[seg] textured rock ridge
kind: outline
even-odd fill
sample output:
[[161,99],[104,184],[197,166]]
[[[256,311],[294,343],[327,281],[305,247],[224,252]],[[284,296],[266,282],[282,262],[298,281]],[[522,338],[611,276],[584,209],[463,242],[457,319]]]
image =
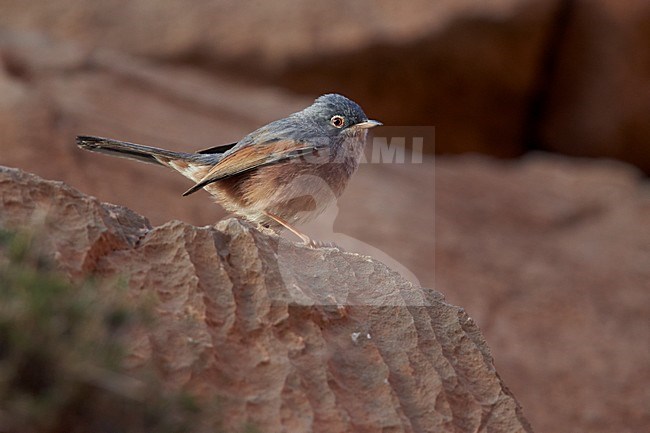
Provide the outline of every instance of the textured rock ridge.
[[206,398],[218,397],[223,406],[226,429],[254,424],[260,431],[315,432],[354,431],[381,432],[518,432],[531,431],[518,404],[498,376],[489,349],[476,324],[461,308],[445,303],[440,293],[415,286],[372,258],[333,249],[311,250],[232,218],[213,226],[196,227],[175,220],[154,228],[144,218],[123,207],[106,204],[78,192],[61,183],[47,181],[15,169],[0,167],[0,228],[29,228],[45,239],[43,244],[64,272],[76,278],[87,274],[127,282],[133,296],[152,296],[160,323],[151,334],[134,335],[130,358],[133,368],[154,361],[172,388],[186,389]]

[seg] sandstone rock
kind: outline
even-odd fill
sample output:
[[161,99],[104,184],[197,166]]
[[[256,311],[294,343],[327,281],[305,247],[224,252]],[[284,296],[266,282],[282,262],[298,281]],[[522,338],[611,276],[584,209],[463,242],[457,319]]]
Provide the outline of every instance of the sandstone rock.
[[150,336],[134,340],[133,367],[154,360],[172,387],[190,390],[208,398],[221,397],[227,428],[237,428],[249,423],[264,431],[409,431],[473,431],[518,432],[531,431],[515,400],[496,374],[490,352],[475,323],[462,309],[446,303],[438,292],[414,286],[380,263],[370,258],[333,249],[314,250],[292,244],[232,218],[214,227],[195,227],[176,221],[152,228],[145,219],[124,208],[101,203],[58,182],[48,182],[15,169],[0,168],[0,226],[38,231],[62,269],[73,276],[92,275],[106,279],[126,279],[133,295],[154,297],[160,324]]

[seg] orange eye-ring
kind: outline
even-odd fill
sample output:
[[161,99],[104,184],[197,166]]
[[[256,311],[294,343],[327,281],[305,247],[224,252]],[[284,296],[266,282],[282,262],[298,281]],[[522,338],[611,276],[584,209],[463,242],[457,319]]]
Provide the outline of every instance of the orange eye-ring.
[[330,122],[333,126],[337,128],[342,128],[345,124],[345,118],[339,115],[336,115],[331,118]]

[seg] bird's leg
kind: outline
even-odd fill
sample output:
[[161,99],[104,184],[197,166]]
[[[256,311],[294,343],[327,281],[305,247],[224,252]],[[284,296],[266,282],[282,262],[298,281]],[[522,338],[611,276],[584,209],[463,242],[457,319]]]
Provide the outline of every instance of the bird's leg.
[[275,221],[290,231],[301,239],[305,245],[312,248],[327,247],[336,247],[336,245],[330,243],[326,243],[312,240],[310,237],[302,233],[281,218],[272,214],[268,212],[264,212],[266,216]]
[[278,223],[290,231],[300,238],[306,245],[312,246],[313,241],[306,235],[302,233],[293,227],[287,222],[281,218],[274,215],[268,212],[263,212],[266,216]]

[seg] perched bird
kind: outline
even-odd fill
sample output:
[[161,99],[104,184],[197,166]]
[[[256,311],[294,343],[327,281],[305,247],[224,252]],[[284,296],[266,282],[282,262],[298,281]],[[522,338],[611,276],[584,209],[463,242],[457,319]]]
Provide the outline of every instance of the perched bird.
[[182,195],[189,195],[201,189],[208,190],[224,208],[252,221],[276,228],[283,226],[301,238],[305,244],[314,247],[325,245],[314,241],[294,228],[294,224],[306,221],[321,213],[333,199],[340,196],[358,165],[363,152],[368,129],[380,125],[378,121],[370,120],[358,104],[339,94],[326,94],[316,99],[312,105],[287,117],[270,123],[252,132],[238,142],[218,146],[192,153],[177,152],[99,137],[77,136],[77,145],[83,149],[170,167],[196,183]]

